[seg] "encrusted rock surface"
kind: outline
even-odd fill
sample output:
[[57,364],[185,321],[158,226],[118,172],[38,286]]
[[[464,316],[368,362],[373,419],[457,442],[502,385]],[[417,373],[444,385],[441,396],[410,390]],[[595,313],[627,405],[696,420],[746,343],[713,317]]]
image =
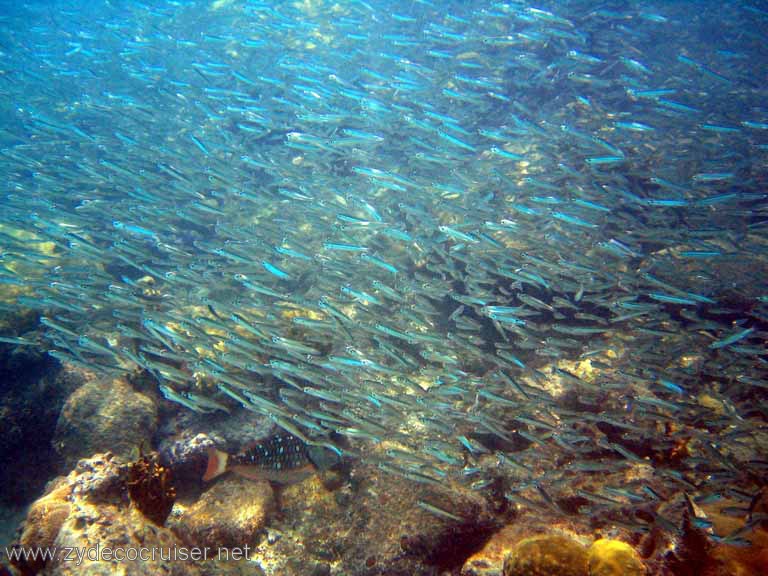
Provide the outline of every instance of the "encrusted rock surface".
[[[146,518],[128,498],[126,486],[127,465],[113,454],[99,454],[90,459],[80,461],[71,473],[50,483],[45,495],[35,502],[29,510],[16,546],[26,550],[45,548],[59,551],[53,558],[14,562],[13,572],[24,576],[36,574],[51,576],[97,576],[119,574],[127,576],[154,576],[160,574],[168,576],[260,576],[261,568],[253,561],[246,560],[242,550],[246,535],[255,536],[254,526],[262,526],[263,520],[256,522],[255,505],[251,500],[258,494],[264,494],[260,501],[272,504],[271,489],[268,484],[248,483],[235,479],[219,483],[194,506],[199,528],[207,516],[212,531],[202,530],[198,533],[212,537],[208,542],[203,539],[199,548],[194,543],[185,541],[170,526],[159,526]],[[241,547],[241,556],[235,560],[221,560],[217,558],[218,549],[226,545],[228,535],[231,539],[230,543]],[[191,533],[189,515],[182,530]],[[125,554],[136,554],[139,559],[125,558]],[[203,547],[206,543],[212,546],[207,552]],[[242,524],[237,524],[237,513]],[[227,502],[230,506],[227,516]]]
[[[65,482],[60,481],[53,484],[47,494],[35,502],[29,509],[18,544],[22,548],[31,550],[37,547],[42,548],[52,548],[64,523],[67,519],[72,509],[69,499],[71,487]],[[18,564],[24,573],[32,574],[43,568],[46,563],[40,558]]]
[[[318,475],[281,491],[281,518],[275,521],[257,550],[261,564],[268,576],[295,576],[318,573],[370,576],[433,576],[460,567],[466,557],[482,545],[500,525],[499,517],[494,515],[488,502],[475,492],[414,482],[384,472],[373,466],[362,465],[355,468],[351,482],[338,489],[329,490]],[[451,516],[442,516],[423,508],[424,504],[436,506]]]
[[[172,553],[183,545],[170,529],[157,526],[145,518],[127,499],[124,488],[124,468],[119,460],[109,453],[81,461],[73,472],[52,482],[44,496],[33,504],[23,525],[19,545],[26,550],[56,547],[57,555],[46,560],[16,562],[17,567],[23,575],[41,573],[53,576],[122,574],[132,576],[154,575],[158,574],[195,576],[201,573],[199,566],[192,562],[169,559]],[[118,547],[121,551],[146,549],[148,561],[108,559],[105,555],[108,548],[116,555]],[[66,552],[67,548],[81,553],[81,558]],[[156,558],[150,558],[153,550]]]
[[503,576],[588,576],[588,556],[587,549],[580,543],[570,538],[554,534],[537,536],[523,539],[514,546],[504,563]]
[[253,548],[256,544],[258,535],[264,528],[275,508],[275,500],[273,490],[268,482],[256,482],[230,475],[217,482],[209,489],[203,493],[197,501],[186,507],[177,503],[167,524],[190,546],[207,547],[213,550],[219,547],[226,548],[243,548],[246,544]]
[[206,488],[201,480],[206,468],[208,448],[213,447],[232,453],[236,453],[245,446],[272,433],[274,426],[273,421],[245,410],[240,410],[230,414],[218,411],[213,413],[199,414],[183,409],[179,410],[177,404],[161,400],[161,424],[157,432],[158,450],[163,464],[172,468],[180,496],[191,498],[196,497]]
[[134,457],[142,444],[149,446],[157,424],[157,406],[153,398],[136,390],[122,378],[106,379],[96,377],[89,380],[69,396],[59,416],[54,437],[54,446],[60,458],[62,471],[71,470],[79,459],[89,457],[96,453],[108,451],[126,458]]

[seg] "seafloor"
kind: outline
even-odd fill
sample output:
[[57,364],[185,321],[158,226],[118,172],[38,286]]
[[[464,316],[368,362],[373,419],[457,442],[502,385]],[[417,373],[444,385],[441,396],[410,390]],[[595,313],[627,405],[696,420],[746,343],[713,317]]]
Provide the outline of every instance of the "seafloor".
[[[447,482],[439,486],[393,475],[377,466],[352,460],[285,487],[228,474],[207,485],[201,481],[206,447],[267,435],[272,425],[247,412],[233,416],[195,415],[166,400],[139,373],[117,380],[67,366],[58,367],[40,353],[4,345],[2,355],[4,383],[8,392],[3,396],[4,458],[2,497],[4,509],[3,544],[19,550],[56,549],[56,558],[15,560],[4,565],[2,574],[265,574],[270,576],[337,575],[520,575],[559,576],[668,574],[672,575],[735,576],[768,573],[768,526],[757,524],[736,544],[717,543],[712,534],[732,534],[746,524],[746,518],[727,513],[728,499],[697,507],[696,517],[708,519],[705,527],[683,510],[683,494],[667,494],[657,513],[677,523],[666,528],[656,523],[644,533],[614,517],[601,518],[599,506],[584,514],[582,494],[602,492],[600,487],[630,485],[642,479],[650,489],[666,490],[654,477],[652,462],[639,462],[613,473],[573,475],[565,496],[548,506],[510,501],[505,495],[511,476],[492,478],[479,489]],[[545,450],[521,452],[519,464],[537,471],[553,467]],[[147,562],[104,557],[105,551],[143,551],[156,557]],[[767,439],[755,437],[753,445],[741,443],[740,450],[757,455]],[[755,500],[750,514],[764,514],[768,507],[768,496]],[[643,517],[643,509],[626,506],[627,519]],[[687,446],[685,457],[696,457],[697,447]],[[9,318],[7,322],[29,322],[24,315]],[[370,444],[371,451],[387,448]]]

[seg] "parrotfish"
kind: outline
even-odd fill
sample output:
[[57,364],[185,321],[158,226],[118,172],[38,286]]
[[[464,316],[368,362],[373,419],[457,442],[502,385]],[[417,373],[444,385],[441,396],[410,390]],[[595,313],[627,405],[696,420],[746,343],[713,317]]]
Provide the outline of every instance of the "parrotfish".
[[208,449],[208,461],[206,471],[202,478],[206,483],[229,471],[253,480],[264,480],[283,485],[300,482],[317,471],[326,469],[337,462],[337,456],[321,446],[310,446],[293,435],[279,433],[252,444],[238,454],[232,455],[214,448]]

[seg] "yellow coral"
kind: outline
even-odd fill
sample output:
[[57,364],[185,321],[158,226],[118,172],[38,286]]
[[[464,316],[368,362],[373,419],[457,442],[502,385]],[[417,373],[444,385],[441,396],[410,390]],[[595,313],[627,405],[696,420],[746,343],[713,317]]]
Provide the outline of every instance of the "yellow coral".
[[593,543],[588,552],[589,576],[642,576],[646,574],[645,568],[635,549],[627,543],[618,540],[606,539],[600,539]]

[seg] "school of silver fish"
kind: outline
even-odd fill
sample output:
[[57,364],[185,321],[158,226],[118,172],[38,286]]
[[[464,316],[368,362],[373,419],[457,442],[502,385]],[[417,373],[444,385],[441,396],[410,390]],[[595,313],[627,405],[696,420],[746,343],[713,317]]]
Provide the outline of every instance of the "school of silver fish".
[[[149,0],[83,4],[24,2],[0,16],[0,164],[5,175],[0,203],[0,281],[5,309],[38,309],[46,337],[3,334],[5,344],[41,344],[57,359],[113,376],[143,369],[155,378],[164,397],[200,414],[246,409],[306,443],[375,461],[383,470],[421,482],[465,481],[483,490],[489,466],[515,477],[508,500],[557,507],[553,499],[573,474],[598,474],[652,462],[639,446],[662,452],[689,438],[697,451],[676,464],[654,463],[653,475],[700,502],[723,496],[747,503],[768,471],[766,454],[745,457],[737,448],[766,429],[768,279],[768,11],[749,3],[438,0],[303,2]],[[657,492],[640,483],[580,494],[595,509],[658,500]],[[550,469],[534,470],[524,459],[538,452]]]

